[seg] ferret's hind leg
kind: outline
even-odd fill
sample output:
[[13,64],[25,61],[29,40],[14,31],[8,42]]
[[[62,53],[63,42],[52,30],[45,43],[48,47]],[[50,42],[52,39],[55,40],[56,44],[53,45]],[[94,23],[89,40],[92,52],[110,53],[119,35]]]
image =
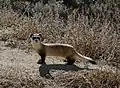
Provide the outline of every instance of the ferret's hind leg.
[[74,64],[75,60],[76,59],[72,56],[70,56],[66,58],[67,60],[66,59],[67,65],[71,65]]

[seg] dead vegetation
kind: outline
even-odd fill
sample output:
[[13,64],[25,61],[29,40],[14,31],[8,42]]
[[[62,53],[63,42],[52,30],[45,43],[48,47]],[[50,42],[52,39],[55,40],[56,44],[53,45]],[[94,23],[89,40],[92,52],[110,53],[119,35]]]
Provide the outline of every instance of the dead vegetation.
[[[72,11],[67,9],[70,9],[64,6],[64,10],[68,13],[67,16],[67,20],[61,19],[59,16],[59,9],[61,9],[62,5],[58,3],[57,4],[51,3],[51,2],[45,5],[41,4],[42,3],[36,3],[29,11],[34,10],[32,9],[36,10],[32,16],[27,15],[27,16],[19,11],[17,12],[12,9],[9,4],[4,2],[3,5],[2,9],[0,9],[0,40],[6,42],[8,42],[6,46],[8,46],[14,48],[25,46],[24,49],[30,48],[29,47],[27,41],[30,33],[34,33],[38,32],[42,33],[45,39],[44,42],[51,43],[56,42],[63,43],[67,43],[72,45],[82,54],[90,57],[96,60],[104,60],[110,65],[115,66],[117,70],[118,69],[120,68],[120,32],[120,12],[119,3],[117,1],[112,2],[112,0],[107,0],[103,2],[98,2],[94,4],[92,4],[90,9],[87,10],[86,13],[82,9],[80,12],[76,9],[72,10]],[[85,75],[81,75],[80,73],[75,73],[71,75],[66,76],[58,77],[58,83],[62,82],[60,86],[64,86],[68,88],[80,88],[78,87],[85,88],[119,88],[120,86],[120,75],[118,75],[118,73],[107,72],[95,71],[97,72],[92,72]],[[25,88],[39,88],[40,85],[43,88],[43,84],[39,85],[38,80],[28,79],[29,77],[17,79],[17,75],[14,79],[12,75],[7,77],[2,77],[0,83],[0,88],[1,86],[4,88],[8,87],[13,86],[16,88],[24,87],[21,85],[25,85]],[[22,83],[21,79],[22,80],[26,80],[27,84]],[[43,7],[39,7],[39,4],[42,6]],[[42,8],[43,9],[38,9],[38,8]],[[25,4],[28,5],[29,3]],[[23,0],[22,3],[24,2]]]
[[98,87],[105,88],[119,88],[120,82],[119,83],[120,79],[120,75],[119,74],[115,74],[111,72],[102,71],[96,70],[98,71],[92,71],[88,72],[90,73],[86,72],[79,74],[78,72],[74,72],[69,74],[64,74],[64,75],[60,77],[58,76],[57,82],[60,84],[63,84],[60,86],[65,86],[65,88],[100,88]]
[[3,88],[14,88],[12,87],[17,88],[44,88],[44,85],[41,80],[37,79],[33,78],[35,79],[31,78],[31,75],[30,77],[27,73],[27,76],[25,73],[25,77],[21,76],[23,77],[20,77],[16,74],[13,75],[13,73],[9,73],[6,77],[4,76],[5,77],[0,77],[1,78],[0,81],[0,87]]

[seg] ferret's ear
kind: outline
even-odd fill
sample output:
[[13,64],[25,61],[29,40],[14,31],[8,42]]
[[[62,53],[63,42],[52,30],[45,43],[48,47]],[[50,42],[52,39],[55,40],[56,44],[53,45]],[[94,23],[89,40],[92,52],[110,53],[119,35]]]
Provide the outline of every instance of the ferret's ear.
[[29,35],[29,37],[30,39],[33,35],[31,32]]
[[41,36],[41,41],[45,40],[44,39],[41,33],[39,33],[40,38]]
[[41,37],[42,37],[42,34],[41,33],[37,34]]
[[32,40],[30,40],[33,35],[34,34],[30,33],[27,39],[28,43],[32,42],[30,41]]

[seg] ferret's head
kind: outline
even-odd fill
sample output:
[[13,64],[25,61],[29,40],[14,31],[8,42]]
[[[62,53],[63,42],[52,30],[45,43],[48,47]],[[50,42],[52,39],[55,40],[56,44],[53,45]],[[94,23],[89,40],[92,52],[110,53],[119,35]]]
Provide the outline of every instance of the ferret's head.
[[43,38],[41,34],[39,33],[40,34],[37,33],[35,34],[30,34],[29,39],[30,37],[31,43],[36,44],[38,43],[39,45],[43,40]]

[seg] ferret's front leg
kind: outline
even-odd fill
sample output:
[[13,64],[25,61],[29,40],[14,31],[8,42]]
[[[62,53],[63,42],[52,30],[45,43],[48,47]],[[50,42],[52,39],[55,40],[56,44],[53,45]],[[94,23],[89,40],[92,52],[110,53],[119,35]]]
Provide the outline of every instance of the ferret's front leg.
[[45,56],[41,56],[41,59],[38,60],[37,64],[45,64]]

